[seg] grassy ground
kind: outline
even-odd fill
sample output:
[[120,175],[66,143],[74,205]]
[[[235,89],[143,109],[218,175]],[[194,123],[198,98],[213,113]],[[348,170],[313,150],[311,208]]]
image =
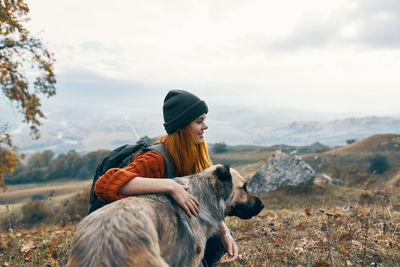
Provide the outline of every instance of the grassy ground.
[[398,211],[390,211],[377,206],[371,207],[362,207],[358,206],[346,211],[336,208],[298,209],[264,210],[261,215],[250,221],[242,221],[235,218],[228,218],[228,224],[234,233],[240,250],[239,260],[227,266],[399,266],[400,258],[400,215]]
[[67,181],[58,181],[50,183],[39,183],[31,184],[13,185],[9,186],[7,192],[0,192],[0,220],[10,213],[19,214],[21,213],[21,207],[27,203],[32,201],[32,196],[41,196],[49,202],[50,202],[53,207],[59,206],[66,201],[74,197],[79,192],[86,188],[91,184],[91,180],[82,180],[76,181],[71,180]]
[[[266,206],[260,215],[250,220],[241,220],[235,217],[227,218],[227,223],[232,230],[240,250],[239,259],[227,266],[395,266],[400,260],[400,212],[395,204],[396,195],[388,193],[388,200],[376,197],[376,201],[371,206],[359,204],[360,195],[368,193],[372,197],[381,195],[380,193],[330,185],[315,185],[309,188],[286,188],[263,195],[262,198]],[[63,266],[67,261],[74,230],[77,224],[64,222],[53,225],[39,226],[29,229],[11,230],[0,232],[0,262],[2,266]]]
[[[384,141],[385,154],[393,165],[389,171],[381,175],[373,175],[366,173],[368,157],[377,151],[358,151],[367,146],[365,142],[352,145],[351,149],[315,154],[304,155],[303,158],[319,173],[326,172],[345,181],[346,186],[319,184],[301,188],[282,188],[262,196],[266,208],[258,216],[250,220],[240,220],[236,218],[227,218],[227,224],[232,229],[240,251],[238,260],[227,266],[390,266],[400,266],[400,190],[396,183],[400,178],[400,166],[396,163],[400,157],[396,143]],[[0,266],[64,266],[67,261],[74,230],[81,215],[73,217],[74,214],[86,214],[88,190],[74,201],[65,202],[75,193],[89,187],[90,181],[75,181],[69,184],[53,184],[47,187],[39,188],[37,184],[11,187],[6,195],[0,192],[0,218],[4,219],[6,227],[0,234]],[[34,194],[40,194],[46,196],[43,206],[50,205],[50,211],[56,206],[62,204],[58,216],[53,216],[52,225],[37,225],[29,229],[18,228],[21,224],[14,224],[12,220],[7,221],[10,216],[19,212],[20,207],[28,203]],[[249,178],[265,161],[273,152],[269,150],[242,146],[239,151],[231,151],[213,155],[213,161],[227,163],[236,168],[245,178]]]

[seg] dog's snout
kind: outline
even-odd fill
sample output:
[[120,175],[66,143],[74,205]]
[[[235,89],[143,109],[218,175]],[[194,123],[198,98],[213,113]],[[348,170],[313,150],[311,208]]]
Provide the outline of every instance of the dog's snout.
[[256,205],[262,209],[263,207],[264,209],[264,205],[263,202],[259,199],[257,199],[256,204]]
[[256,202],[256,206],[259,213],[264,207],[264,206],[263,202],[259,199],[257,198]]

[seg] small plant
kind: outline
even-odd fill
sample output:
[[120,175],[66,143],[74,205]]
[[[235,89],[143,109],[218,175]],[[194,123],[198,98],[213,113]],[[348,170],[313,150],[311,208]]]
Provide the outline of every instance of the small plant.
[[359,202],[362,205],[368,205],[368,206],[373,204],[375,200],[374,201],[374,196],[372,194],[368,193],[363,193],[360,195]]
[[371,173],[376,172],[374,173],[381,174],[383,173],[390,168],[390,166],[389,162],[386,157],[380,154],[375,154],[369,158],[369,165],[368,172]]
[[37,224],[41,222],[49,216],[50,212],[50,208],[47,204],[45,200],[34,200],[36,201],[29,202],[23,206],[22,207],[22,222],[26,225],[32,225]]
[[90,187],[89,187],[82,192],[76,195],[71,201],[67,200],[57,213],[55,217],[57,223],[59,222],[63,223],[72,222],[78,222],[84,217],[88,214],[89,205],[90,191]]

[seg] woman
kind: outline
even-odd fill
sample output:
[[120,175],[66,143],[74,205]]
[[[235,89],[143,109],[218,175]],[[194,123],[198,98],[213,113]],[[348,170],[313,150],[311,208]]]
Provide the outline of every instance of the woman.
[[[190,175],[199,172],[212,165],[208,152],[207,145],[204,139],[204,132],[209,128],[205,122],[208,107],[205,102],[190,92],[179,90],[170,90],[165,98],[163,107],[164,125],[167,134],[158,141],[163,144],[165,153],[171,164],[176,177]],[[196,198],[187,192],[188,188],[177,183],[171,179],[158,179],[166,176],[163,156],[155,151],[147,151],[133,158],[132,162],[126,167],[119,169],[114,168],[107,171],[95,184],[95,193],[100,200],[107,202],[114,201],[130,195],[165,192],[170,194],[174,199],[186,212],[190,216],[199,214],[199,203]],[[228,250],[228,257],[220,263],[229,263],[237,258],[238,248],[226,224],[222,220],[219,225],[219,235],[211,238],[207,242],[203,263],[207,266],[213,266]]]

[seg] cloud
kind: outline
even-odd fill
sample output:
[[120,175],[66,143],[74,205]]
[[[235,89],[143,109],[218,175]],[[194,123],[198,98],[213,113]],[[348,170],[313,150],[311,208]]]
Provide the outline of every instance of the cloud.
[[313,23],[310,25],[304,26],[298,29],[290,36],[285,39],[270,43],[267,47],[271,49],[276,50],[292,51],[304,48],[314,48],[323,47],[329,44],[337,33],[337,29],[331,24],[327,24]]
[[384,48],[400,48],[400,37],[399,33],[400,25],[400,1],[394,0],[369,0],[365,1],[360,1],[361,5],[359,11],[354,16],[360,20],[361,20],[362,28],[359,37],[357,41],[368,46]]
[[122,107],[136,107],[138,108],[146,106],[146,103],[152,102],[153,95],[162,95],[164,89],[157,85],[136,81],[110,78],[95,72],[84,69],[69,69],[57,74],[57,94],[49,100],[45,99],[44,105],[77,106],[96,107],[96,109],[101,109],[105,110],[112,107]]
[[328,16],[322,16],[309,19],[307,23],[303,23],[298,26],[289,34],[285,37],[267,44],[267,48],[278,51],[294,51],[306,48],[321,48],[336,47],[352,45],[374,48],[400,48],[400,36],[398,32],[400,28],[400,1],[392,0],[354,0],[351,5],[339,7],[331,11]]

